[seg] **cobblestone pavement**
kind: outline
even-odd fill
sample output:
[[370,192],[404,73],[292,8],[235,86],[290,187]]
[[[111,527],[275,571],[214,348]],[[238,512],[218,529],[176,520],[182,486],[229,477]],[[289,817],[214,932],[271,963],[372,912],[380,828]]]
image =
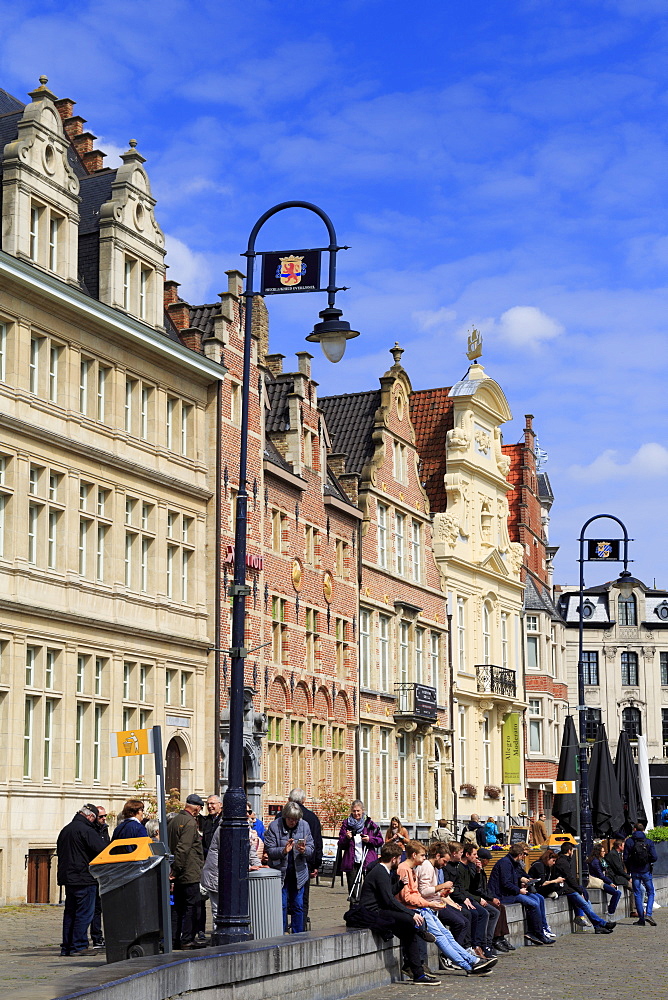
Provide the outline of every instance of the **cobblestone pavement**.
[[[60,958],[60,947],[63,907],[55,905],[0,906],[0,997],[5,1000],[48,1000],[67,991],[68,984],[75,988],[71,976],[107,964],[104,950],[79,957]],[[316,930],[343,924],[342,915],[347,907],[345,890],[338,885],[332,889],[328,880],[325,886],[311,886],[311,903],[310,910],[312,929]],[[210,911],[207,932],[211,932]]]
[[[634,926],[629,919],[619,923],[612,936],[596,936],[590,931],[558,940],[554,946],[518,949],[515,953],[502,957],[492,975],[478,979],[451,972],[439,977],[443,987],[418,987],[409,983],[398,983],[359,995],[361,1000],[411,1000],[419,995],[427,1000],[473,1000],[482,996],[486,1000],[535,1000],[537,995],[550,1000],[628,1000],[629,996],[637,996],[644,1000],[666,1000],[668,994],[668,908],[657,912],[658,928]],[[81,984],[79,974],[106,964],[104,951],[77,958],[59,958],[59,947],[62,918],[62,906],[17,906],[0,908],[0,995],[8,1000],[50,1000]],[[329,885],[311,888],[312,929],[317,930],[338,925],[347,906],[345,892],[339,885],[332,890]]]
[[408,983],[397,983],[361,994],[347,1000],[409,1000],[419,996],[427,1000],[508,1000],[536,1000],[537,996],[549,1000],[628,1000],[631,996],[645,1000],[665,1000],[668,996],[668,910],[662,909],[656,913],[657,928],[634,926],[630,918],[620,922],[612,935],[594,935],[592,930],[558,939],[554,946],[522,948],[500,959],[490,976],[474,977],[452,972],[439,976],[443,986],[426,987]]

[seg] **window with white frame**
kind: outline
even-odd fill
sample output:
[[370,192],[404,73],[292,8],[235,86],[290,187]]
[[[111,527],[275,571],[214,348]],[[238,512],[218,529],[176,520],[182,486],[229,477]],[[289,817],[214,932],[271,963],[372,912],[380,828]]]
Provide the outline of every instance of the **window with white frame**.
[[346,652],[347,648],[346,639],[346,624],[345,619],[337,617],[335,621],[336,657],[336,664],[337,676],[341,679],[345,679],[346,663]]
[[425,629],[416,627],[414,631],[414,679],[416,683],[420,684],[424,683],[424,641]]
[[388,507],[382,503],[378,503],[377,508],[378,526],[377,524],[378,537],[378,563],[381,568],[387,568],[388,564],[388,551],[387,547],[388,539]]
[[0,322],[0,382],[6,382],[7,362],[8,337],[7,326],[5,323]]
[[458,717],[459,767],[460,785],[466,784],[466,750],[467,728],[466,710],[465,706],[460,705],[458,711]]
[[367,610],[361,608],[360,613],[359,659],[360,661],[360,686],[369,689],[371,685],[370,657],[371,655],[371,613]]
[[25,697],[24,708],[24,726],[23,757],[23,777],[29,780],[32,776],[33,758],[33,740],[34,736],[33,732],[36,698],[32,696]]
[[542,753],[543,745],[543,708],[541,699],[530,699],[528,712],[529,718],[529,753]]
[[313,671],[316,669],[316,665],[318,650],[318,611],[312,608],[305,608],[305,665],[308,670]]
[[383,692],[389,692],[390,639],[390,632],[391,620],[389,616],[380,613],[378,617],[379,663],[379,690]]
[[483,758],[483,765],[484,785],[491,785],[491,736],[489,716],[486,713],[483,717],[482,734]]
[[274,663],[278,664],[282,663],[286,655],[285,640],[285,629],[286,631],[285,616],[286,603],[285,599],[276,596],[272,598],[272,656]]
[[491,664],[491,615],[489,605],[483,602],[482,613],[482,644],[483,664]]
[[53,748],[53,725],[55,704],[54,700],[46,698],[44,702],[43,753],[43,778],[49,782],[52,776]]
[[414,736],[414,749],[416,782],[415,787],[416,795],[415,802],[416,810],[415,808],[416,819],[422,820],[424,816],[425,783],[424,766],[425,768],[424,751],[424,742],[422,736]]
[[193,531],[194,519],[180,512],[171,510],[167,514],[166,584],[166,594],[168,598],[185,603],[192,603],[193,597],[190,584],[191,576],[191,565],[194,558],[194,538]]
[[390,735],[391,731],[385,728],[381,727],[379,733],[379,809],[380,813],[379,818],[382,820],[389,820],[389,807],[390,767],[390,756],[389,752],[390,744]]
[[421,567],[422,563],[422,528],[421,523],[413,519],[411,526],[411,554],[412,576],[414,581],[418,583],[421,581],[422,573]]
[[508,614],[502,611],[500,620],[501,622],[501,666],[507,668],[509,665],[509,644],[508,621]]
[[360,726],[360,791],[361,797],[365,805],[371,801],[371,761],[372,739],[372,730],[371,726],[365,725]]
[[466,610],[464,597],[457,597],[457,646],[458,668],[460,672],[466,672]]
[[401,483],[405,483],[407,477],[406,448],[404,444],[394,441],[393,444],[393,473],[395,480]]
[[399,625],[399,662],[400,680],[402,684],[406,684],[409,679],[409,651],[410,625],[406,622],[401,621]]
[[408,792],[407,736],[402,733],[397,739],[398,777],[398,793],[399,811],[401,816],[406,816],[408,812],[407,806]]
[[395,568],[398,575],[403,576],[405,572],[405,515],[395,511],[394,522],[395,563]]
[[52,341],[49,346],[48,390],[48,401],[58,404],[60,395],[60,364],[64,349],[61,345],[57,344]]
[[540,669],[540,639],[538,635],[527,635],[526,639],[527,657],[527,669]]
[[439,633],[435,632],[430,632],[430,682],[438,691],[439,686],[440,670],[440,640]]

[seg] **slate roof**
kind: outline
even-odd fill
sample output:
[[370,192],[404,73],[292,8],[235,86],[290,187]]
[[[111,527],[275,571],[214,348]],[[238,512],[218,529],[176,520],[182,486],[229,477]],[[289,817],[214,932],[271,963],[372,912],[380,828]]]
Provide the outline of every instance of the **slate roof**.
[[332,453],[347,455],[346,472],[360,474],[373,452],[374,448],[372,437],[376,412],[380,404],[381,393],[379,389],[370,391],[319,398],[319,406],[323,413],[330,436]]
[[281,468],[290,472],[293,471],[292,467],[282,456],[270,438],[266,438],[264,453],[264,458]]
[[[4,91],[0,89],[0,213],[1,215],[2,197],[2,186],[1,182],[2,172],[2,154],[6,145],[16,139],[18,134],[18,124],[23,112],[23,105]],[[18,109],[13,109],[9,106],[11,101],[18,105]],[[3,106],[6,110],[2,113]]]
[[537,472],[538,490],[538,494],[541,500],[552,503],[554,500],[554,496],[548,475],[543,472]]
[[215,316],[220,315],[220,302],[218,303],[206,304],[195,306],[190,306],[190,324],[191,328],[203,331],[204,333],[209,334],[213,332],[214,322]]
[[410,398],[410,415],[415,430],[416,444],[421,463],[421,481],[427,493],[432,513],[445,511],[447,503],[444,481],[446,470],[446,434],[454,426],[453,411],[453,403],[450,397],[451,390],[447,387],[433,389],[413,391]]
[[266,434],[281,433],[290,429],[288,402],[288,395],[294,391],[294,382],[292,378],[279,377],[278,379],[266,381],[266,386],[270,407],[265,419]]
[[0,87],[0,115],[2,115],[18,111],[22,112],[25,106],[23,102],[13,96]]
[[553,620],[562,620],[561,616],[546,588],[541,585],[539,581],[535,581],[528,575],[525,583],[524,604],[525,611],[538,611],[548,613]]

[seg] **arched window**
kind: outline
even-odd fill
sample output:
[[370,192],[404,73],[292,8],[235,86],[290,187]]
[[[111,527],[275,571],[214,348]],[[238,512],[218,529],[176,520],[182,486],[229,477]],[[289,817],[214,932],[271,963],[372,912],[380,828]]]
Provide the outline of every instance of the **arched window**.
[[634,652],[623,652],[621,655],[621,677],[622,685],[629,686],[638,686],[638,655]]
[[635,740],[642,732],[642,722],[640,709],[633,707],[626,707],[622,713],[622,722],[623,728],[626,732],[631,740]]
[[620,596],[618,599],[618,624],[621,626],[637,626],[637,613],[635,596],[631,595],[628,597]]

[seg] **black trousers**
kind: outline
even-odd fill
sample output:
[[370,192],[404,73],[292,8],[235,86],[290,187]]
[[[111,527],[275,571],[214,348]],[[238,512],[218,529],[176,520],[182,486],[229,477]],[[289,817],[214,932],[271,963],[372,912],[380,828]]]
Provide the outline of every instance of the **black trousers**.
[[174,907],[176,918],[173,934],[174,946],[181,947],[192,942],[196,936],[201,898],[199,882],[190,884],[181,885],[177,883],[174,886]]
[[101,897],[98,889],[96,895],[94,916],[90,926],[90,933],[93,945],[101,945],[104,939],[102,921]]
[[461,946],[465,948],[470,947],[472,943],[471,924],[471,912],[466,909],[458,910],[451,906],[447,906],[443,909],[438,911],[438,916],[441,921],[451,932],[456,942]]
[[409,967],[414,977],[419,977],[424,973],[419,945],[420,940],[417,935],[412,915],[389,911],[386,916],[392,920],[391,926],[394,934],[400,941],[405,962]]

